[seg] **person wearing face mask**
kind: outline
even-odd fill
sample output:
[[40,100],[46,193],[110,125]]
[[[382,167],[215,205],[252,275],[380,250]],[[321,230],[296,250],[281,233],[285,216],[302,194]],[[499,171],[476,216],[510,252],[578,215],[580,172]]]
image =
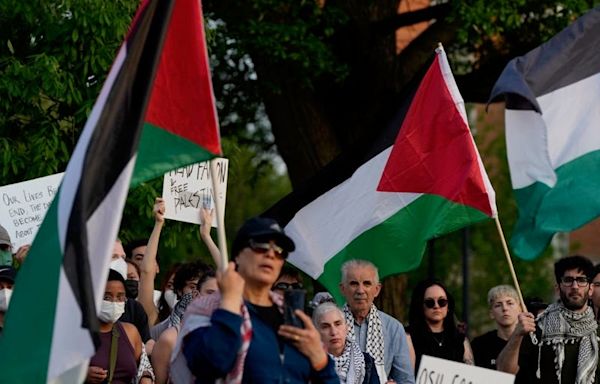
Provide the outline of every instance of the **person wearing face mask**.
[[125,281],[120,273],[110,269],[103,298],[98,317],[100,321],[100,344],[95,354],[90,360],[86,379],[86,383],[130,383],[134,381],[144,384],[154,383],[154,376],[151,366],[147,364],[139,369],[138,365],[143,360],[143,346],[141,338],[136,328],[132,324],[120,322],[119,319],[125,310],[126,295],[125,290]]
[[112,260],[109,267],[120,274],[123,278],[125,283],[127,299],[125,303],[125,312],[119,320],[125,322],[135,325],[144,342],[149,353],[151,353],[154,342],[151,340],[148,322],[148,318],[142,306],[132,295],[131,289],[135,289],[135,285],[130,283],[135,283],[136,276],[139,281],[139,275],[135,269],[131,271],[126,260],[123,248],[121,243],[118,239],[114,244]]
[[0,334],[1,336],[4,323],[4,317],[9,305],[16,274],[15,269],[10,266],[0,266]]

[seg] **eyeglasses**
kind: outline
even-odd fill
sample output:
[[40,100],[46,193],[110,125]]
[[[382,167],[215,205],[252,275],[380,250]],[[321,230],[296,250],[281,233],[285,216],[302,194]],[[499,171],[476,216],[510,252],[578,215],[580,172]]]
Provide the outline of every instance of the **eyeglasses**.
[[302,283],[296,282],[298,283],[293,283],[279,282],[273,286],[273,290],[282,290],[284,291],[290,289],[302,289],[303,287]]
[[249,248],[253,251],[257,253],[267,253],[271,248],[274,252],[278,258],[287,258],[287,252],[281,247],[275,244],[267,243],[258,243],[251,239],[248,244]]
[[426,298],[424,301],[425,308],[426,307],[430,309],[434,308],[437,301],[437,305],[441,308],[443,308],[447,306],[448,302],[448,300],[444,298],[435,299],[431,298]]
[[588,285],[589,283],[587,277],[583,276],[579,276],[575,277],[571,276],[563,276],[561,279],[561,283],[566,286],[572,286],[575,281],[579,287],[584,287]]

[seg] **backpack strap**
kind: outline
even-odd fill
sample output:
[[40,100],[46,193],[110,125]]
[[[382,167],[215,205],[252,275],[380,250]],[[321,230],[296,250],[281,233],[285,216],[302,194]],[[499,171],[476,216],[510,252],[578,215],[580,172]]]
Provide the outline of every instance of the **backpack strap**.
[[109,360],[109,372],[108,383],[111,384],[115,370],[118,351],[118,341],[120,334],[118,327],[118,323],[113,323],[111,342]]

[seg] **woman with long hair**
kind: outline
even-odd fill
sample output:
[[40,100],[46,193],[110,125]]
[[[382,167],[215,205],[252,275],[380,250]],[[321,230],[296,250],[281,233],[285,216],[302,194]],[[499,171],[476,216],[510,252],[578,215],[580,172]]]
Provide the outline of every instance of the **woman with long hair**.
[[473,365],[473,355],[466,335],[458,329],[455,319],[455,301],[442,282],[435,279],[427,279],[418,283],[413,292],[409,312],[409,327],[407,331],[407,336],[410,348],[415,354],[411,357],[415,364],[415,374],[423,354],[435,357],[469,364]]

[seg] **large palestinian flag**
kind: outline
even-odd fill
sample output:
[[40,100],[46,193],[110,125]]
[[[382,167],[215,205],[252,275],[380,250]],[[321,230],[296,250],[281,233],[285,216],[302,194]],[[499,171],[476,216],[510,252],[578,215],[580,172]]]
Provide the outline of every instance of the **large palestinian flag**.
[[496,215],[494,192],[489,182],[469,129],[463,101],[458,91],[443,49],[438,48],[433,62],[416,90],[405,101],[396,122],[380,137],[360,152],[346,153],[327,167],[304,187],[289,195],[264,214],[279,219],[296,243],[296,250],[288,257],[291,263],[322,283],[335,295],[340,278],[340,265],[350,259],[368,259],[378,266],[381,277],[410,270],[419,266],[427,240]]
[[[203,37],[200,5],[197,0],[157,1],[144,1],[120,50],[68,164],[60,189],[43,222],[27,258],[18,275],[0,343],[0,383],[82,382],[87,369],[88,360],[95,352],[94,339],[99,326],[97,314],[105,287],[111,253],[120,223],[123,207],[133,172],[138,144],[144,128],[143,145],[161,140],[162,145],[154,147],[156,156],[140,155],[136,168],[139,181],[178,166],[183,162],[204,160],[220,151],[218,134]],[[151,87],[156,74],[157,86]]]
[[505,94],[506,102],[505,118],[507,151],[513,188],[519,211],[519,217],[510,242],[514,251],[520,258],[533,259],[542,253],[556,232],[571,231],[600,216],[600,55],[600,6],[592,10],[547,42],[523,56],[512,60],[504,70],[493,89],[490,100]]

